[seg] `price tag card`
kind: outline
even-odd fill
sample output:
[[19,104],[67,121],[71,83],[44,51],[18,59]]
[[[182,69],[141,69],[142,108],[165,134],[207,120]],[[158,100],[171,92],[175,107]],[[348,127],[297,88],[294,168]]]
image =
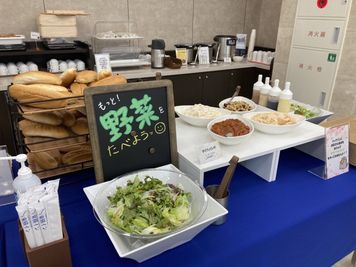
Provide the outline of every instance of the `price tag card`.
[[231,57],[224,57],[224,63],[231,63],[232,61],[231,62]]
[[103,70],[107,70],[111,71],[110,56],[108,53],[103,53],[99,54],[95,54],[95,57],[96,71],[99,72]]
[[327,128],[325,130],[326,138],[325,136],[326,144],[326,170],[325,168],[326,175],[325,179],[328,179],[339,175],[345,173],[349,171],[349,124],[344,124],[346,125],[341,125],[333,127]]
[[212,161],[220,157],[221,153],[221,149],[219,143],[215,141],[216,142],[206,143],[199,147],[199,160],[200,164],[206,163],[210,161]]
[[30,38],[34,40],[39,40],[40,38],[40,33],[38,32],[31,32],[30,34]]
[[175,53],[176,51],[176,58],[180,59],[182,61],[182,65],[187,65],[187,59],[188,55],[187,54],[187,49],[185,48],[176,48]]
[[207,47],[200,47],[198,50],[198,54],[199,64],[210,64],[209,52],[209,48]]

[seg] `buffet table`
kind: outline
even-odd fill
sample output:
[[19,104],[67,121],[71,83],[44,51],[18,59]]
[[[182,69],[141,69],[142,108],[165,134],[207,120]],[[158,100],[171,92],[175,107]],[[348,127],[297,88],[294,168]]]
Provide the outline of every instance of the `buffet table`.
[[[353,230],[356,223],[356,169],[351,166],[350,173],[325,181],[307,172],[309,169],[319,166],[322,162],[295,149],[282,150],[277,178],[274,183],[267,183],[256,175],[242,166],[238,167],[231,185],[228,220],[225,224],[218,226],[210,226],[199,234],[191,241],[140,264],[128,259],[119,258],[103,227],[94,218],[91,206],[82,189],[95,183],[94,174],[89,171],[63,178],[60,193],[61,206],[69,235],[73,266],[188,266],[329,266],[337,261],[356,248],[356,235]],[[16,267],[27,266],[20,242],[14,206],[0,207],[1,239],[0,266]],[[224,168],[205,173],[205,183],[218,183],[224,172]]]

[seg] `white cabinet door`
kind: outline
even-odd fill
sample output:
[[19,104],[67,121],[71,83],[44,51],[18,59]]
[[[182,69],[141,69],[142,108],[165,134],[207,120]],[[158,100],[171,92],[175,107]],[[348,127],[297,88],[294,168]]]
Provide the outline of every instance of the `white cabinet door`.
[[327,109],[329,105],[330,98],[332,93],[332,86],[338,59],[338,52],[329,52],[321,50],[306,49],[296,48],[292,48],[290,54],[287,72],[287,78],[286,80],[291,82],[292,90],[294,94],[293,98],[299,101]]
[[302,19],[297,19],[295,25],[293,40],[293,46],[302,46],[318,48],[331,49],[340,49],[343,38],[343,34],[345,33],[345,21],[339,20],[324,20]]
[[348,13],[348,9],[351,5],[352,0],[299,0],[298,5],[297,13],[297,17],[329,17],[346,18]]

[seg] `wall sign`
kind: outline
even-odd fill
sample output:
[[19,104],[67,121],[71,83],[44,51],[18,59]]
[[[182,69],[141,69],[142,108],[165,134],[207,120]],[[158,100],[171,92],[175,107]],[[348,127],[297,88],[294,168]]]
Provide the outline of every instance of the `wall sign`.
[[90,136],[93,152],[95,170],[97,182],[107,181],[125,173],[140,169],[156,167],[171,163],[177,166],[177,153],[175,123],[174,106],[172,83],[166,80],[132,83],[116,86],[108,86],[88,88],[85,92],[85,100],[90,131]]
[[349,124],[344,124],[346,125],[341,125],[333,127],[327,128],[325,130],[326,138],[325,136],[326,144],[326,178],[328,179],[339,175],[345,173],[349,171]]

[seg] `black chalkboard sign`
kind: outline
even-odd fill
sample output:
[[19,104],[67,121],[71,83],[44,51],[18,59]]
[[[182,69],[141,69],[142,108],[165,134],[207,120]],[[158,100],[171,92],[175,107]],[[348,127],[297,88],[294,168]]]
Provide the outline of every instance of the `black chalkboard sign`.
[[140,169],[157,167],[171,163],[177,166],[177,154],[175,122],[173,92],[172,83],[167,80],[132,83],[116,86],[93,87],[85,90],[85,100],[89,125],[96,177],[97,182],[107,181],[125,173]]

